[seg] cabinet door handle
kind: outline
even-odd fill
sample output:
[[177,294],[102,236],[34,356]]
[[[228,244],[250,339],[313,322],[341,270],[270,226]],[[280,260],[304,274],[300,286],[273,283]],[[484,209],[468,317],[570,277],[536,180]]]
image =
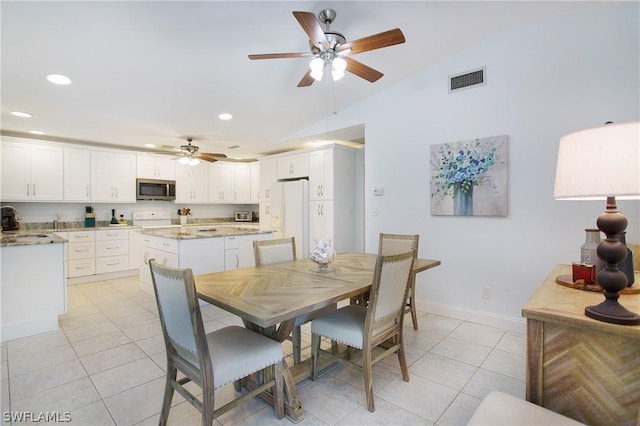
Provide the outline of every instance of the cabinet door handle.
[[238,254],[235,255],[236,259],[236,268],[239,268],[239,259]]
[[28,197],[30,194],[30,184],[27,183],[26,187],[27,185],[27,189],[26,194]]
[[36,196],[36,186],[37,185],[33,184],[33,196]]
[[89,197],[89,186],[87,186],[86,189],[86,196]]

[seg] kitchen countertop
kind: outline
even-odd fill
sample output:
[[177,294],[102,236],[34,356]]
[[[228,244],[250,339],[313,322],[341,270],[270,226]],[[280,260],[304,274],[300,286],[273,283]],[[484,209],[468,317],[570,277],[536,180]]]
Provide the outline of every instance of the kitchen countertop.
[[59,237],[52,233],[37,233],[3,232],[0,243],[1,247],[26,245],[47,244],[52,244],[65,243],[67,240],[63,238]]
[[173,239],[192,239],[211,238],[231,236],[236,236],[252,234],[270,233],[272,231],[261,231],[258,229],[242,226],[211,224],[213,225],[189,225],[180,227],[160,228],[148,228],[142,230],[142,234],[150,235]]
[[74,227],[70,226],[58,229],[46,228],[36,228],[13,231],[2,231],[0,246],[7,246],[40,244],[63,243],[68,241],[54,234],[56,232],[101,230],[116,229],[141,229],[143,234],[175,239],[197,239],[267,233],[272,231],[260,231],[257,224],[249,224],[241,223],[236,225],[235,222],[218,222],[216,223],[203,223],[178,226],[150,228],[143,228],[137,225],[107,226],[86,227],[80,226]]

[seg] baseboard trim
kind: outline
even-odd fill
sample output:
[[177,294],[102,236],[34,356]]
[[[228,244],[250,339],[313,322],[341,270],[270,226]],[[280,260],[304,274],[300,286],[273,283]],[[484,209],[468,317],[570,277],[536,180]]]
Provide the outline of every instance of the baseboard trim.
[[471,309],[457,306],[438,303],[426,300],[416,299],[418,311],[426,312],[432,314],[444,316],[485,325],[504,329],[520,333],[526,333],[526,320],[523,318],[519,318],[488,312]]

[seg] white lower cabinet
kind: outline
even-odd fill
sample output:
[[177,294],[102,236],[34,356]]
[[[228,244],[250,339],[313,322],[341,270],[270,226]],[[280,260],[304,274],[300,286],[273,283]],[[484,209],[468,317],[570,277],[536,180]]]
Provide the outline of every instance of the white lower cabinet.
[[67,270],[67,278],[77,278],[86,277],[89,281],[98,279],[97,274],[117,273],[133,269],[129,258],[130,254],[130,229],[99,229],[97,230],[69,231],[67,235],[67,257],[68,261]]
[[95,262],[95,231],[72,231],[68,232],[68,268],[67,273],[68,278],[73,278],[88,275],[92,275],[96,273]]
[[96,230],[96,274],[123,271],[129,269],[129,230]]
[[139,239],[140,245],[140,254],[139,263],[141,288],[153,294],[153,285],[149,265],[149,260],[154,259],[160,264],[178,268],[191,268],[194,275],[223,271],[225,266],[224,261],[224,238],[183,239],[179,240],[151,235],[141,234]]
[[255,266],[253,246],[253,241],[269,240],[273,238],[271,233],[262,233],[258,234],[252,234],[228,237],[225,238],[225,270],[235,269]]

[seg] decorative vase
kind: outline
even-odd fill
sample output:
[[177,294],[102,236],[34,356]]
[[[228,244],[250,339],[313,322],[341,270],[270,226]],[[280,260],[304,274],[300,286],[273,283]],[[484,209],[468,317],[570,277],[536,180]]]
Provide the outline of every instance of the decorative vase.
[[627,251],[627,255],[625,259],[618,264],[619,270],[623,272],[627,278],[628,282],[628,287],[630,287],[634,284],[635,278],[634,280],[633,258],[633,254],[630,249],[626,245],[626,232],[622,232],[624,233],[619,234],[619,240],[624,244]]
[[466,192],[459,188],[455,190],[454,195],[454,215],[467,216],[473,216],[473,186],[470,186]]

